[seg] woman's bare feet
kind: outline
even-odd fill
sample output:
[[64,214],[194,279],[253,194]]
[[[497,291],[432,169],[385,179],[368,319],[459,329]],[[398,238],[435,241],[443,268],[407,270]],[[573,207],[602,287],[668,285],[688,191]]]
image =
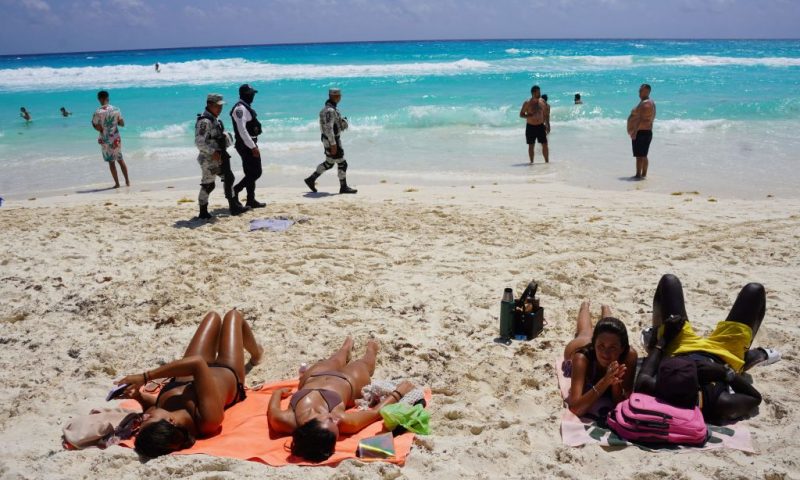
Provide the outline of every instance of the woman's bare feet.
[[380,350],[380,345],[376,339],[372,338],[370,338],[367,343],[367,351],[371,351],[375,354],[377,354]]
[[348,335],[344,341],[342,346],[341,348],[342,350],[346,350],[347,354],[346,359],[346,363],[349,363],[351,361],[352,351],[354,345],[354,341],[352,337]]
[[601,308],[601,319],[603,318],[610,317],[612,316],[612,312],[610,307],[607,305],[602,305]]

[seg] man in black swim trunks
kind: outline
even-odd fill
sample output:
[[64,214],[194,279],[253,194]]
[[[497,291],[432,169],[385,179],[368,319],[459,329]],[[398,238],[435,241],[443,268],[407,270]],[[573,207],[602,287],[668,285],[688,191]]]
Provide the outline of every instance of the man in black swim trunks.
[[519,114],[520,118],[526,118],[526,141],[528,145],[528,152],[530,164],[534,163],[535,142],[538,140],[542,147],[542,152],[546,163],[549,163],[549,152],[547,139],[547,135],[550,131],[550,117],[549,119],[550,108],[541,96],[540,86],[536,85],[531,88],[532,97],[523,103]]
[[627,121],[627,131],[632,141],[633,156],[636,157],[636,174],[634,178],[639,179],[643,179],[647,177],[649,147],[652,140],[652,129],[656,113],[656,106],[654,102],[650,97],[651,89],[650,85],[646,84],[641,84],[639,91],[640,103],[632,110]]

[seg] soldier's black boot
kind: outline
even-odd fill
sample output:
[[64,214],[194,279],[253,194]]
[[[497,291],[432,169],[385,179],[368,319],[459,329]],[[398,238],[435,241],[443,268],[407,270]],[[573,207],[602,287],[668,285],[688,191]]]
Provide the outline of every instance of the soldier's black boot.
[[304,179],[305,183],[312,192],[317,193],[317,188],[315,187],[315,183],[316,179],[320,176],[315,171],[312,175]]
[[213,218],[213,217],[208,211],[208,205],[201,205],[203,204],[199,205],[199,213],[198,218],[200,219],[207,220]]
[[257,201],[255,198],[254,193],[250,193],[248,192],[246,204],[244,204],[248,207],[253,208],[263,208],[267,205],[265,203]]
[[247,207],[243,207],[239,201],[234,197],[228,199],[229,205],[229,211],[231,216],[237,216],[249,210]]
[[352,188],[347,185],[346,180],[340,180],[340,189],[339,193],[342,194],[353,194],[357,193],[357,189]]
[[[233,193],[232,189],[226,188],[226,198],[229,202],[229,206],[231,205],[235,205],[235,209],[239,211],[239,213],[243,212],[247,210],[240,202],[237,196]],[[238,213],[231,212],[232,215],[238,215]]]

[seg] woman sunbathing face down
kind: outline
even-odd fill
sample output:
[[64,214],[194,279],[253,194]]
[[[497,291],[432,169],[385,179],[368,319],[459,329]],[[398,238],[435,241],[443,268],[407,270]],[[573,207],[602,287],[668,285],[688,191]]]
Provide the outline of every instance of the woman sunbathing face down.
[[[224,319],[214,312],[207,314],[196,331],[186,350],[183,358],[142,373],[129,375],[117,381],[118,385],[125,384],[124,396],[138,401],[144,409],[143,421],[135,441],[135,450],[145,457],[155,457],[191,447],[197,437],[210,436],[218,431],[227,409],[245,399],[244,383],[245,377],[244,350],[249,353],[251,365],[259,364],[264,351],[257,343],[250,327],[238,311],[232,310],[225,315]],[[170,378],[157,395],[140,391],[141,387],[149,382],[161,378]]]
[[611,308],[602,305],[601,317],[596,326],[592,329],[589,302],[583,302],[579,311],[576,337],[565,346],[563,366],[564,375],[571,378],[570,390],[567,400],[570,410],[577,415],[589,414],[600,399],[604,399],[611,404],[615,404],[629,396],[632,391],[637,355],[635,351],[630,347],[626,327],[621,321],[611,316]]
[[[379,347],[375,340],[368,341],[366,351],[362,358],[350,362],[350,354],[354,344],[352,338],[347,337],[340,349],[327,359],[316,363],[300,376],[298,391],[293,394],[286,388],[275,391],[271,397],[267,413],[270,431],[293,436],[291,450],[293,455],[312,462],[322,462],[334,453],[336,442],[340,434],[352,434],[381,419],[379,411],[385,405],[399,401],[403,396],[415,388],[410,382],[401,382],[396,390],[371,409],[351,412],[345,411],[354,405],[354,400],[361,397],[362,388],[370,384]],[[281,400],[291,397],[288,408],[283,411],[280,406]]]

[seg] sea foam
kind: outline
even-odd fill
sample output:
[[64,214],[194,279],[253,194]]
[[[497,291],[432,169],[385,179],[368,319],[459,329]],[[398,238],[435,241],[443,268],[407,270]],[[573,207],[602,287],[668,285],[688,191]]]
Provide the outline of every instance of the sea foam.
[[241,58],[211,60],[207,59],[162,64],[160,73],[156,73],[150,65],[125,64],[121,65],[68,67],[32,67],[0,69],[0,91],[58,90],[106,87],[154,87],[176,85],[199,85],[219,83],[222,78],[227,82],[266,81],[290,79],[358,78],[371,77],[447,76],[468,73],[503,73],[524,72],[536,69],[550,71],[611,69],[629,67],[668,65],[680,65],[702,67],[744,66],[753,67],[800,67],[800,57],[739,57],[700,55],[689,55],[665,57],[631,55],[517,56],[522,53],[529,54],[532,50],[511,48],[505,51],[516,56],[491,61],[483,61],[466,58],[453,61],[374,64],[285,64],[251,61]]
[[156,139],[176,138],[189,136],[189,124],[172,124],[159,129],[150,129],[146,130],[139,135],[141,138]]
[[334,65],[312,64],[279,64],[249,61],[242,58],[232,58],[217,60],[199,60],[162,64],[160,73],[155,73],[151,65],[119,65],[95,67],[31,67],[0,70],[0,90],[15,91],[110,87],[131,87],[181,85],[198,85],[219,83],[222,78],[227,82],[264,81],[288,79],[308,79],[430,75],[452,75],[466,72],[485,71],[492,67],[489,63],[466,58],[449,62],[427,62],[384,64],[346,64]]

